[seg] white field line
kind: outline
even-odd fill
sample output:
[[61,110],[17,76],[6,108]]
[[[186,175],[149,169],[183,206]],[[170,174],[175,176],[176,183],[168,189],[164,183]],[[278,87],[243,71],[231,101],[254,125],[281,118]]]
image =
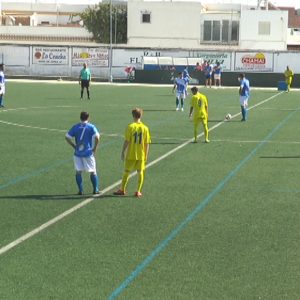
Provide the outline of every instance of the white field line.
[[41,127],[25,125],[23,124],[14,123],[1,120],[0,119],[0,123],[4,124],[9,125],[20,127],[34,129],[44,130],[48,131],[63,132],[67,132],[67,130],[54,129]]
[[23,110],[40,109],[58,108],[75,108],[79,106],[69,106],[63,105],[61,106],[43,106],[27,107],[13,108],[5,109],[7,108],[2,108],[0,111],[0,113],[14,111]]
[[[45,229],[63,219],[74,212],[87,205],[93,201],[98,198],[120,185],[121,181],[120,180],[102,190],[100,194],[86,199],[80,203],[60,214],[54,218],[48,221],[10,243],[0,249],[0,256],[23,242],[31,238]],[[151,162],[147,164],[146,169],[158,163],[189,144],[195,139],[193,138],[183,143]],[[280,95],[281,93],[272,96],[260,102],[249,108],[252,109],[261,105],[267,102]],[[218,123],[209,129],[209,132],[217,128],[227,121],[223,121]],[[132,173],[129,178],[136,176],[136,173]],[[233,118],[238,116],[240,113],[233,115]],[[200,137],[204,135],[203,131],[202,133],[197,136]]]
[[[20,127],[34,129],[49,131],[59,132],[63,132],[65,133],[69,130],[65,129],[57,129],[49,128],[34,126],[27,125],[16,123],[9,122],[1,120],[0,119],[0,123],[2,123],[8,125]],[[102,133],[101,134],[102,136],[117,137],[122,137],[125,135],[122,135],[115,133],[110,134]]]
[[[50,80],[36,79],[8,79],[7,82],[15,82],[36,83],[61,84],[69,84],[78,85],[78,79],[74,80],[75,81],[66,80],[66,81],[57,76],[57,79]],[[103,85],[124,86],[129,86],[136,87],[134,86],[153,87],[169,87],[167,88],[173,87],[174,83],[166,84],[158,84],[136,83],[114,82],[100,82],[92,81],[90,86],[97,85]],[[251,90],[269,90],[276,91],[279,89],[276,87],[251,87]],[[213,85],[212,89],[220,90],[225,89],[237,89],[237,86],[228,86],[214,87]],[[205,89],[203,90],[208,89],[203,85],[195,84],[195,86]],[[299,92],[300,90],[299,88],[294,88],[289,92]],[[188,85],[193,87],[193,84]]]

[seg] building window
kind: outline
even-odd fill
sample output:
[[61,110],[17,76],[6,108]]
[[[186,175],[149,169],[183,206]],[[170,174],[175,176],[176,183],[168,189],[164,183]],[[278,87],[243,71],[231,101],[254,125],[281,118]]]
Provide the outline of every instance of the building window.
[[141,12],[141,23],[151,23],[151,12],[146,11],[142,11],[144,12]]
[[231,26],[231,41],[238,41],[239,39],[239,22],[237,21],[232,21]]
[[270,22],[258,22],[258,34],[261,35],[270,35],[271,26]]
[[213,25],[212,32],[212,40],[215,41],[220,41],[221,34],[220,29],[221,31],[221,22],[219,21],[213,21],[212,24]]
[[203,24],[202,37],[202,42],[207,43],[213,43],[220,42],[224,44],[230,43],[234,43],[238,42],[239,32],[239,23],[238,21],[226,20],[205,20]]
[[229,20],[223,20],[222,23],[222,42],[228,42],[229,40]]
[[212,22],[210,21],[204,21],[204,24],[203,29],[204,27],[203,34],[203,40],[206,41],[211,41],[212,39]]

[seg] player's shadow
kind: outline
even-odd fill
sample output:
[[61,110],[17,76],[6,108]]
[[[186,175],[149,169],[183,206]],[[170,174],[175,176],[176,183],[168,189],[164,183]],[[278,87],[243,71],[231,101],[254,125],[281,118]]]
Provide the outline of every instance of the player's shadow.
[[[241,123],[242,122],[241,119],[232,119],[228,120],[223,120],[213,121],[214,122],[218,122],[216,123],[223,122],[229,123],[236,122]],[[210,122],[209,120],[208,122]]]
[[219,123],[225,121],[220,119],[218,120],[212,119],[207,121],[209,122],[207,123]]
[[123,196],[113,195],[113,193],[106,193],[108,194],[99,195],[87,194],[81,195],[73,194],[65,195],[67,194],[61,195],[43,195],[39,194],[33,195],[16,195],[4,196],[0,196],[0,201],[9,199],[14,200],[19,200],[44,201],[62,201],[66,200],[73,201],[80,200],[82,201],[86,199],[95,198],[95,200],[106,199],[111,198],[120,199],[124,199],[137,198],[132,194],[125,195]]
[[88,195],[84,195],[70,194],[69,195],[63,194],[49,195],[41,194],[37,194],[33,195],[14,195],[4,196],[0,196],[0,199],[6,199],[25,200],[41,200],[39,201],[54,200],[58,201],[61,200],[79,200],[79,199],[92,197],[92,195],[86,194]]
[[299,159],[300,157],[300,156],[260,156],[261,159]]

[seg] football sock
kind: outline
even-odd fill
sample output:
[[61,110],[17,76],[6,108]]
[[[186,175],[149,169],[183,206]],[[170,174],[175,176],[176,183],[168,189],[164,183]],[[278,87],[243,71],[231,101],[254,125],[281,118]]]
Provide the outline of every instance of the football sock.
[[98,192],[99,190],[99,179],[97,174],[91,173],[90,176],[91,181],[93,186],[93,190],[94,192]]
[[197,131],[197,127],[198,126],[194,125],[194,139],[197,140],[198,130]]
[[179,100],[180,99],[176,98],[176,107],[179,107]]
[[206,141],[209,140],[208,135],[208,128],[207,124],[202,125],[204,126],[204,130],[205,138]]
[[78,188],[80,192],[83,192],[83,182],[81,174],[77,173],[75,177],[76,177],[76,181]]
[[181,99],[181,106],[183,109],[184,105],[184,99]]
[[90,93],[88,88],[87,91],[88,98],[90,98]]
[[245,110],[243,106],[241,106],[242,118],[244,121],[245,117]]
[[3,104],[3,95],[1,95],[0,98],[0,106],[4,105]]
[[81,90],[81,98],[83,98],[83,90]]
[[137,171],[138,177],[138,187],[137,192],[141,192],[142,186],[143,186],[144,178],[144,171]]
[[124,191],[126,190],[126,187],[128,183],[129,177],[129,173],[130,175],[129,171],[125,171],[123,176],[121,186],[121,190]]

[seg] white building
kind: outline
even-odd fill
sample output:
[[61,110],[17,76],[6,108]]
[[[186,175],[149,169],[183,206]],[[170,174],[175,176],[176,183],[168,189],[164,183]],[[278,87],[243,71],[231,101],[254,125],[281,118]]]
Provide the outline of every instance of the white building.
[[170,48],[203,49],[224,49],[249,50],[253,49],[274,50],[279,51],[287,49],[288,12],[279,10],[259,10],[254,7],[232,4],[202,5],[198,2],[149,1],[139,0],[128,0],[128,46],[137,47]]
[[47,43],[52,42],[64,44],[69,44],[70,42],[83,43],[92,43],[92,34],[85,29],[80,21],[78,14],[84,11],[89,6],[85,4],[70,5],[56,2],[57,3],[29,2],[23,2],[5,1],[1,0],[0,13],[0,40],[5,43],[12,41],[15,43]]
[[[0,26],[0,62],[5,62],[7,74],[26,76],[48,76],[77,77],[83,61],[87,61],[96,78],[122,78],[126,75],[124,70],[129,66],[142,70],[145,57],[167,57],[215,61],[220,61],[225,72],[251,72],[282,73],[288,64],[293,64],[295,73],[300,73],[299,58],[300,52],[287,50],[297,50],[300,46],[300,19],[295,9],[261,8],[237,4],[204,4],[205,0],[201,2],[187,2],[180,0],[127,0],[128,20],[127,29],[128,43],[122,45],[94,43],[92,34],[88,32],[74,15],[83,11],[87,6],[81,4],[69,5],[63,4],[63,0],[58,0],[51,4],[43,2],[47,0],[35,0],[30,3],[23,3],[19,0],[0,0],[0,12],[2,7],[2,22]],[[120,0],[113,0],[113,4],[120,3]],[[289,47],[292,39],[293,48]]]

